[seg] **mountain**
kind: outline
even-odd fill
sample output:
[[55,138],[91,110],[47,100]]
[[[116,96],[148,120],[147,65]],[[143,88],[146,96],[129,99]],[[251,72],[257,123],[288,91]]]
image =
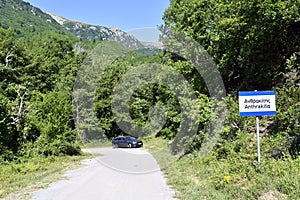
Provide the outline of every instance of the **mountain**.
[[33,38],[32,36],[39,34],[46,35],[50,32],[55,32],[60,34],[69,35],[70,37],[77,38],[84,41],[107,40],[111,40],[116,41],[130,48],[135,49],[140,49],[144,47],[142,43],[133,36],[123,31],[116,28],[109,28],[101,26],[90,25],[85,23],[69,20],[62,17],[57,16],[53,14],[43,12],[42,10],[33,6],[29,3],[25,2],[21,0],[0,0],[0,27],[5,28],[3,29],[13,28],[15,33],[20,37],[24,37],[28,39]]
[[75,37],[62,26],[54,20],[51,16],[46,13],[44,13],[41,9],[34,7],[28,3],[21,0],[0,0],[0,27],[5,28],[3,29],[13,28],[16,34],[23,37],[30,38],[34,35],[39,34],[46,34],[52,31],[62,34],[70,35],[70,37]]
[[144,45],[138,40],[133,36],[117,28],[109,28],[97,25],[92,25],[81,22],[66,19],[66,18],[61,17],[54,14],[48,13],[52,18],[56,20],[56,22],[63,26],[67,30],[74,34],[74,35],[82,40],[92,41],[97,40],[111,40],[116,41],[128,47],[135,49],[144,48]]

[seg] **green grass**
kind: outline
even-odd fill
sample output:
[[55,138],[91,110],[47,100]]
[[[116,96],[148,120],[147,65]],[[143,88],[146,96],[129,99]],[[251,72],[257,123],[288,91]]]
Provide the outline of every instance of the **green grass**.
[[152,136],[150,136],[142,139],[143,141],[144,147],[147,151],[151,153],[153,157],[154,157],[162,170],[166,168],[171,164],[177,160],[177,157],[171,154],[170,147],[169,149],[170,142],[161,138]]
[[165,173],[168,178],[168,182],[177,192],[176,194],[178,199],[186,199],[190,200],[195,199],[210,199],[214,200],[233,199],[243,199],[252,200],[261,198],[269,200],[274,199],[280,199],[278,200],[288,199],[295,200],[300,199],[300,158],[293,160],[291,159],[277,160],[265,158],[262,163],[262,173],[258,173],[255,159],[255,156],[251,158],[251,156],[242,158],[240,154],[226,159],[219,159],[212,155],[202,159],[196,152],[182,158],[166,168]]
[[[300,199],[300,156],[296,159],[286,158],[277,160],[269,157],[264,151],[265,147],[262,148],[261,169],[261,173],[258,172],[257,167],[255,141],[251,135],[244,134],[235,144],[228,143],[216,148],[203,158],[197,151],[179,158],[171,155],[168,149],[169,142],[160,138],[150,137],[143,139],[146,149],[156,158],[168,180],[168,185],[176,191],[175,198],[183,200],[228,200],[296,200]],[[234,148],[239,149],[238,153],[234,151]],[[262,140],[262,145],[266,145],[264,140]]]
[[13,162],[1,163],[0,166],[0,199],[29,199],[32,192],[39,189],[47,187],[50,183],[63,178],[63,174],[67,171],[81,166],[81,160],[86,159],[91,157],[91,155],[85,154],[86,155],[74,156],[50,157],[37,157],[24,161],[20,161],[17,163]]

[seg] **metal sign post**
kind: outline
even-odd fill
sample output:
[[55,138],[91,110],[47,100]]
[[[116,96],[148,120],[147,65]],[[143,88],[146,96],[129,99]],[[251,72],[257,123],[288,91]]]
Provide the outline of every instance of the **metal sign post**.
[[259,118],[260,117],[256,116],[256,128],[257,132],[256,130],[257,145],[258,162],[258,171],[261,172],[260,157],[261,156],[260,153],[260,138],[259,123]]
[[256,118],[256,133],[257,143],[258,165],[258,171],[261,172],[261,165],[260,158],[261,160],[260,145],[260,141],[259,120],[259,116],[272,116],[276,115],[276,114],[275,91],[260,91],[254,90],[256,91],[251,91],[239,92],[239,106],[240,116],[255,116]]

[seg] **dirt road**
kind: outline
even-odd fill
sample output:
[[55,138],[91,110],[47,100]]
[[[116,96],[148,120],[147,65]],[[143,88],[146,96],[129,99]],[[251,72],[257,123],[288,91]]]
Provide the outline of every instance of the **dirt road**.
[[47,189],[40,190],[33,193],[33,200],[63,200],[67,199],[78,200],[133,200],[167,200],[172,199],[173,191],[166,185],[166,181],[155,160],[149,153],[141,149],[124,149],[102,148],[98,148],[96,149],[87,149],[92,153],[99,153],[103,155],[86,161],[85,162],[86,166],[72,171],[67,174],[68,179],[59,181],[51,184]]

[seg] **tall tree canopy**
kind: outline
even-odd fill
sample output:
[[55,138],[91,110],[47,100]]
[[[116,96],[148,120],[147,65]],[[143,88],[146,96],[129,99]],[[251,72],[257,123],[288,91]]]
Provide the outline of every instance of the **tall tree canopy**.
[[165,12],[163,18],[165,22],[164,30],[173,29],[176,31],[183,32],[204,46],[213,57],[218,65],[223,77],[227,89],[245,89],[249,90],[260,89],[269,89],[282,79],[281,75],[286,71],[284,65],[287,59],[295,52],[299,52],[300,34],[300,0],[288,0],[284,1],[278,0],[225,0],[171,0],[169,8]]
[[73,116],[71,98],[71,92],[75,78],[76,72],[82,61],[84,54],[76,54],[73,45],[73,41],[65,35],[60,35],[50,31],[46,37],[40,36],[36,36],[34,41],[29,41],[17,37],[12,29],[5,30],[0,28],[0,131],[0,159],[13,159],[18,153],[22,154],[22,149],[29,147],[30,151],[37,151],[46,155],[71,154],[78,153],[79,149],[76,145],[76,135],[72,121]]

